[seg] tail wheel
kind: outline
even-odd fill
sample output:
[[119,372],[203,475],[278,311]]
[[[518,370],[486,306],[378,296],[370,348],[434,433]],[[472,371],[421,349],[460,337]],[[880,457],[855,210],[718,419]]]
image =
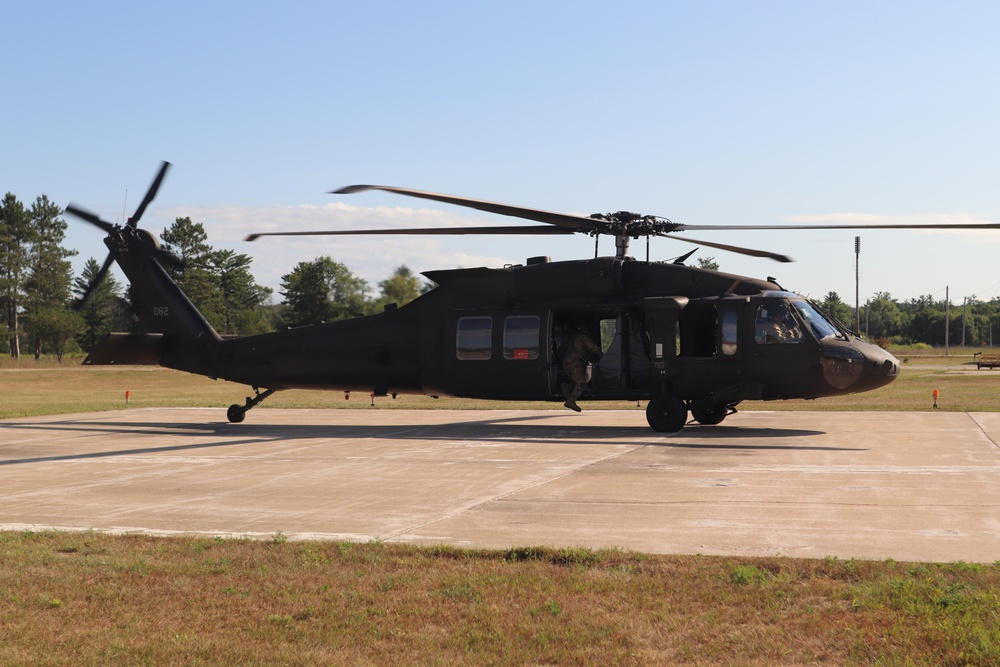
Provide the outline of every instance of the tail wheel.
[[232,423],[239,423],[244,421],[246,415],[246,411],[242,405],[234,404],[227,409],[227,418]]
[[721,403],[714,403],[709,405],[696,408],[692,406],[691,413],[692,417],[700,424],[705,425],[716,425],[722,422],[730,413],[729,407],[725,404]]
[[646,409],[647,421],[654,430],[660,432],[677,432],[683,427],[687,420],[688,410],[682,399],[672,394],[663,394],[650,399]]

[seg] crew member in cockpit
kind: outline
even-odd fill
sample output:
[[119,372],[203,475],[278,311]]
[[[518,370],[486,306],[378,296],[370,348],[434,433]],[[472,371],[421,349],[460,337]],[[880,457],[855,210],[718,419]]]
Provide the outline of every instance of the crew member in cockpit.
[[755,339],[758,344],[773,344],[798,343],[802,338],[802,331],[785,304],[773,304],[760,307],[757,317]]

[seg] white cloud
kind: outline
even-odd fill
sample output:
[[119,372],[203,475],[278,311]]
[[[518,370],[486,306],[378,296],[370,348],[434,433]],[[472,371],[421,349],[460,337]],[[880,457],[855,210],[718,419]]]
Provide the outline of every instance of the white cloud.
[[[417,272],[442,269],[482,266],[499,267],[514,260],[503,256],[504,244],[494,237],[382,236],[324,236],[263,238],[249,243],[242,240],[250,233],[291,231],[360,230],[465,227],[496,223],[490,220],[433,209],[402,207],[360,207],[342,203],[332,203],[323,205],[295,205],[255,207],[224,206],[216,207],[177,207],[158,211],[160,218],[188,217],[204,225],[211,245],[218,248],[229,248],[253,257],[252,271],[258,282],[274,289],[277,295],[282,275],[287,274],[299,263],[325,255],[345,264],[352,272],[368,281],[373,290],[399,266],[404,264]],[[455,238],[468,239],[456,243]]]

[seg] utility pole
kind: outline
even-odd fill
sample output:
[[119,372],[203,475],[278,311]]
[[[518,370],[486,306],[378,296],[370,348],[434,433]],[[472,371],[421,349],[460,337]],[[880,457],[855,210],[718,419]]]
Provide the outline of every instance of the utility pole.
[[945,346],[946,358],[949,354],[949,338],[950,316],[950,306],[949,287],[946,285],[946,297],[945,301],[946,311],[945,336]]
[[856,236],[855,241],[856,267],[856,325],[855,330],[859,335],[861,330],[860,325],[860,311],[859,288],[859,269],[861,240],[860,236]]
[[966,343],[966,326],[968,303],[968,297],[963,297],[963,312],[962,319],[963,317],[962,328],[962,344],[963,351]]

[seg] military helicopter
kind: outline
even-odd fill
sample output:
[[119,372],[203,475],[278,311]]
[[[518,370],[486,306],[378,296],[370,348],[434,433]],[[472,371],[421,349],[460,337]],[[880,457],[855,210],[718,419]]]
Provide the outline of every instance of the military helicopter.
[[[109,255],[80,303],[85,301],[115,261],[130,282],[135,314],[145,334],[109,333],[91,351],[83,364],[152,364],[251,386],[255,395],[228,407],[227,419],[242,423],[247,412],[276,391],[294,388],[371,392],[374,397],[409,393],[490,399],[567,401],[571,399],[647,401],[647,423],[658,432],[677,432],[692,418],[701,425],[720,424],[744,400],[810,399],[872,390],[894,381],[901,368],[896,358],[834,321],[816,304],[781,287],[773,278],[764,280],[684,265],[688,255],[669,263],[634,260],[628,254],[630,239],[669,236],[686,230],[876,228],[885,225],[765,226],[682,225],[660,217],[624,212],[578,216],[390,186],[356,185],[334,191],[337,195],[379,190],[545,223],[541,225],[432,229],[270,233],[249,235],[247,242],[266,236],[320,234],[583,234],[615,237],[615,256],[554,262],[541,255],[527,259],[523,265],[429,271],[423,274],[437,286],[410,303],[372,315],[244,337],[226,338],[219,335],[162,267],[182,261],[160,248],[155,236],[137,225],[166,175],[170,163],[164,162],[134,215],[119,226],[72,204],[65,210],[105,231]],[[588,365],[583,377],[564,368],[561,356],[567,340],[580,334],[601,342],[600,359]],[[791,259],[771,252],[685,238],[690,243],[778,261]],[[991,223],[954,226],[998,228]]]

